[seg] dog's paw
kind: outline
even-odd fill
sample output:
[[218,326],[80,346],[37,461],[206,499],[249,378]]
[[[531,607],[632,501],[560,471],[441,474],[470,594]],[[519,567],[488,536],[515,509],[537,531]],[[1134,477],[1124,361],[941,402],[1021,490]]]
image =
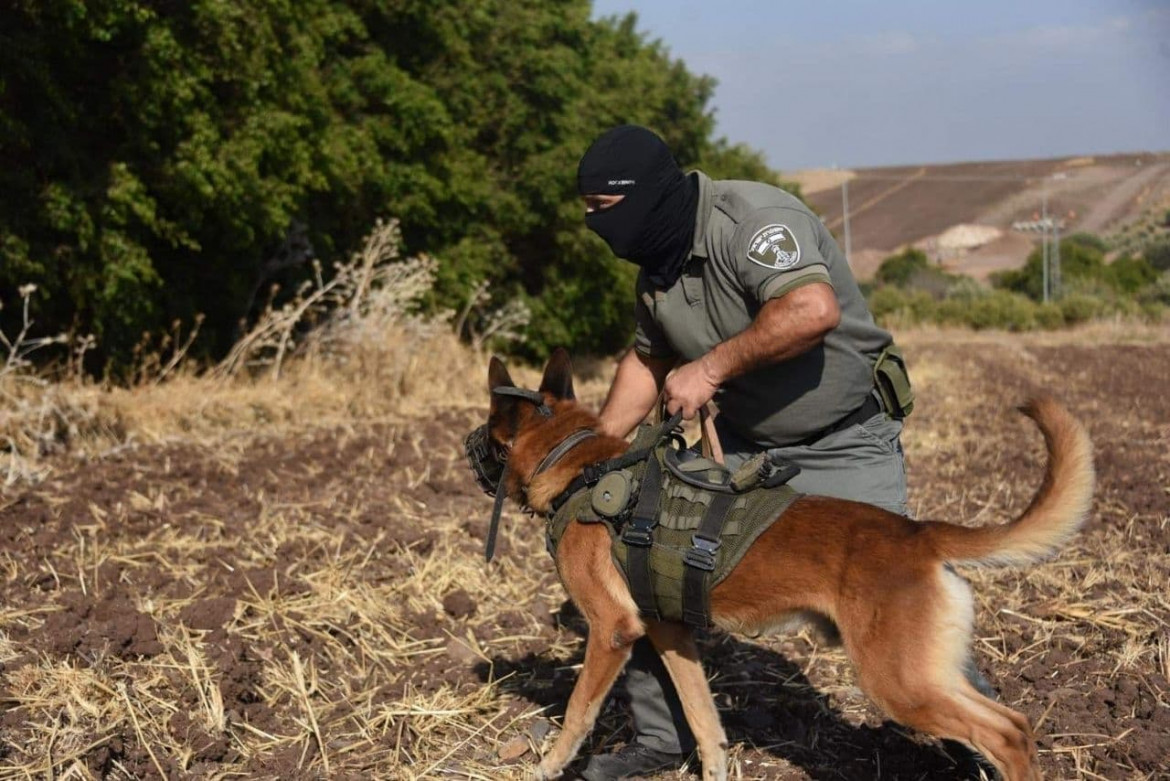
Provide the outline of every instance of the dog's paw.
[[561,774],[559,769],[548,767],[544,761],[534,769],[531,772],[528,776],[529,781],[550,781],[553,779],[559,778]]

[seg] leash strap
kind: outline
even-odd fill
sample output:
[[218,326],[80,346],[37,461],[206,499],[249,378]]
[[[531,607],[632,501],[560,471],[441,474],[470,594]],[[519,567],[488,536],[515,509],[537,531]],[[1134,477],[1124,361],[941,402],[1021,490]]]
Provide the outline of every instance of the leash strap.
[[636,506],[622,533],[622,540],[627,546],[627,572],[631,593],[641,613],[649,618],[660,619],[654,594],[650,562],[653,529],[657,524],[657,515],[661,489],[661,470],[657,458],[652,457],[648,459]]
[[486,561],[490,563],[493,558],[506,489],[506,482],[508,475],[508,468],[506,463],[498,485],[496,491],[492,514],[487,535],[485,553]]
[[714,496],[697,531],[692,537],[692,547],[685,552],[683,559],[685,565],[682,608],[684,622],[693,627],[706,628],[709,624],[709,605],[706,585],[710,573],[716,569],[716,555],[721,546],[722,532],[728,513],[737,497],[732,494],[721,493]]

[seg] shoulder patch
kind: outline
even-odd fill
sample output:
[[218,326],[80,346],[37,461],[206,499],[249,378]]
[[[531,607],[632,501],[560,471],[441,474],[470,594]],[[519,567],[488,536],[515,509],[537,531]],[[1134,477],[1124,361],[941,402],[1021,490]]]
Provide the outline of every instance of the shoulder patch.
[[800,249],[797,241],[791,230],[784,224],[771,224],[757,231],[752,237],[748,245],[747,256],[749,260],[764,267],[782,270],[795,266],[800,261]]

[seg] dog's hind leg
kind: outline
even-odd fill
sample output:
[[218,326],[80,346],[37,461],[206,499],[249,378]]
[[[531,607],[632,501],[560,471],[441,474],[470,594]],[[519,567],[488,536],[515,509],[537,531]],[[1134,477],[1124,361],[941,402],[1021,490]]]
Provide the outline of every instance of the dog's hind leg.
[[561,732],[549,753],[543,758],[533,777],[541,780],[557,778],[566,766],[576,755],[582,743],[593,727],[601,707],[614,682],[630,657],[632,644],[642,633],[636,617],[624,625],[615,626],[591,623],[587,640],[584,662],[568,703]]
[[1035,746],[1030,731],[1021,730],[1016,718],[1009,718],[999,712],[992,702],[972,689],[968,692],[938,691],[914,704],[890,708],[890,714],[901,723],[935,736],[959,741],[979,752],[993,764],[1006,781],[1039,781],[1042,777],[1038,764]]
[[697,741],[703,768],[703,781],[724,781],[727,777],[727,741],[699,657],[691,630],[683,624],[648,621],[646,631],[668,670],[682,704],[687,721]]
[[976,691],[965,674],[973,615],[972,597],[966,583],[950,570],[940,570],[903,582],[900,590],[875,591],[879,596],[867,600],[842,626],[846,647],[856,663],[862,688],[897,721],[935,736],[960,741],[984,755],[1008,781],[1036,781],[1041,778],[1032,731],[1024,716]]

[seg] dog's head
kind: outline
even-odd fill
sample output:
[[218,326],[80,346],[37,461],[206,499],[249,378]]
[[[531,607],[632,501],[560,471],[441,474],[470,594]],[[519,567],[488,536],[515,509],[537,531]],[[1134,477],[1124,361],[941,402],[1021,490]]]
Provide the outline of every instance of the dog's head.
[[481,488],[491,496],[499,490],[510,492],[511,486],[500,487],[507,464],[518,439],[525,438],[538,429],[551,427],[556,410],[575,400],[572,382],[572,368],[568,353],[562,348],[557,348],[548,362],[538,391],[517,388],[501,359],[493,356],[489,364],[488,383],[490,406],[487,424],[474,429],[465,439],[465,451],[474,476]]

